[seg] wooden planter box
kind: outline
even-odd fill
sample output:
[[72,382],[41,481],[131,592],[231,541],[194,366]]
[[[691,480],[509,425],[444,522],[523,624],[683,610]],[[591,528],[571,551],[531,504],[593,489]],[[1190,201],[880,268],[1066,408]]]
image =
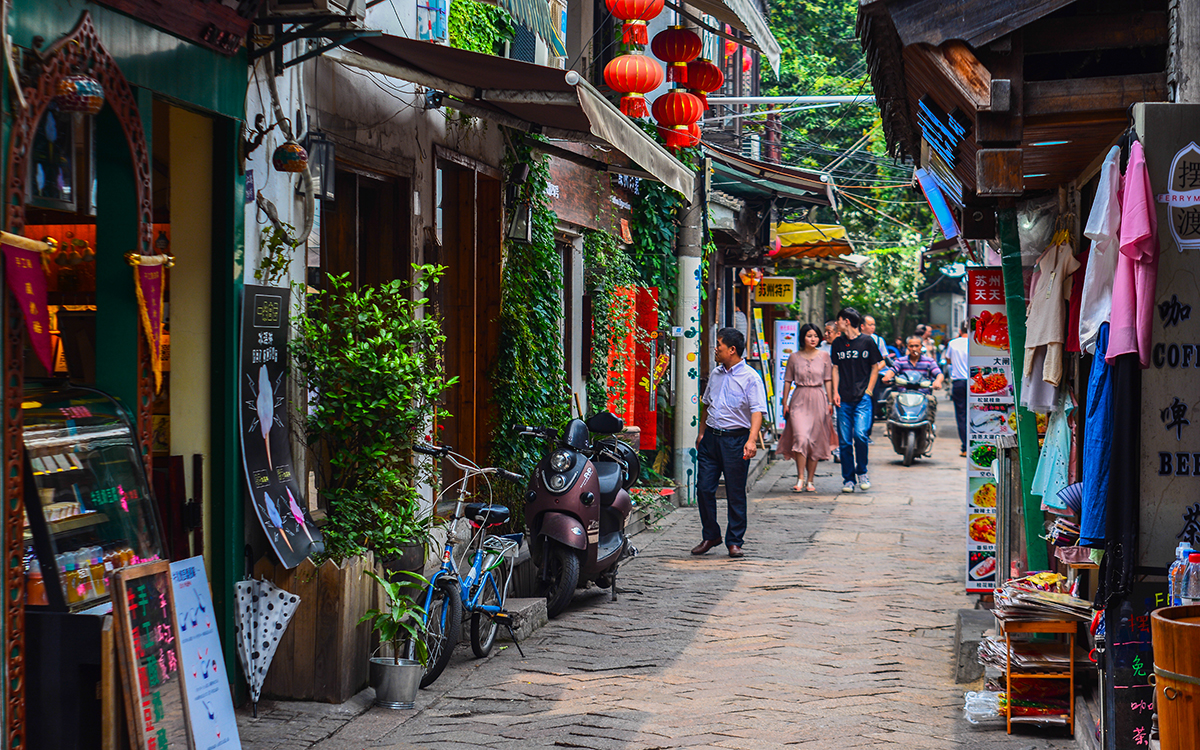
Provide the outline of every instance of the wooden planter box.
[[374,565],[373,557],[369,554],[341,563],[325,562],[319,568],[307,559],[290,571],[264,558],[255,565],[254,574],[300,597],[300,604],[280,643],[267,675],[262,694],[271,699],[317,701],[337,704],[345,702],[367,686],[369,657],[374,645],[374,635],[368,623],[356,624],[368,609],[378,606],[378,584],[366,574]]

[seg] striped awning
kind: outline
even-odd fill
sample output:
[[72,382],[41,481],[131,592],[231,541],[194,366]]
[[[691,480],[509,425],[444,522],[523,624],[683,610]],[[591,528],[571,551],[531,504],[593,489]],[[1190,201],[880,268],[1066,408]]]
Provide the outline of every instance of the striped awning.
[[538,36],[548,45],[553,55],[560,57],[566,57],[565,44],[561,29],[561,23],[552,17],[550,6],[547,0],[493,0],[496,4],[508,11],[517,21]]

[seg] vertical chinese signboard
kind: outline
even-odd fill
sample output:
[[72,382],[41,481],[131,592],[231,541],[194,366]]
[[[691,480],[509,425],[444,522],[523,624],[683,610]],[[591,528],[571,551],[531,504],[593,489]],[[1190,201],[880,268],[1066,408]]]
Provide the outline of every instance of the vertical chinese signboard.
[[286,568],[293,568],[310,555],[323,550],[320,532],[312,525],[292,463],[288,405],[287,354],[289,289],[246,285],[244,289],[241,350],[240,397],[239,410],[242,451],[248,485],[255,511],[272,547]]
[[968,271],[968,314],[971,330],[968,352],[968,457],[966,568],[966,592],[991,592],[996,584],[997,484],[991,465],[996,456],[995,440],[997,436],[1015,433],[1015,411],[1002,271],[998,268],[973,268]]
[[799,321],[775,320],[775,358],[774,369],[775,395],[774,399],[776,424],[777,429],[781,431],[785,428],[784,411],[786,405],[781,402],[787,363],[789,356],[800,349],[801,345],[798,339]]

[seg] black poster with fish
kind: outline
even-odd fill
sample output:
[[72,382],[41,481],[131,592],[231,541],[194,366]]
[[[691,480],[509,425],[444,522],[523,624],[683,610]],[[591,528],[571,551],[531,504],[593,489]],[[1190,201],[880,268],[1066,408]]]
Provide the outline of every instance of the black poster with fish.
[[288,568],[293,568],[310,555],[323,550],[320,532],[313,526],[292,460],[291,451],[287,369],[288,318],[290,295],[289,289],[245,285],[243,300],[240,355],[239,416],[242,453],[249,490],[257,516],[280,561]]

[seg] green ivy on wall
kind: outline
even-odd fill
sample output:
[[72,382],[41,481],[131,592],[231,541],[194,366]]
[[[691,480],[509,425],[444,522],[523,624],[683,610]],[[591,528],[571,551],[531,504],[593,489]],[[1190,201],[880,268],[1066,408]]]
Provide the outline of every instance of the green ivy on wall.
[[491,55],[503,54],[503,42],[512,40],[515,36],[515,26],[511,15],[505,9],[473,0],[455,0],[451,3],[447,21],[450,46],[460,49]]
[[[555,242],[554,231],[557,219],[548,201],[549,159],[519,142],[507,156],[507,168],[517,163],[530,164],[529,177],[517,190],[516,201],[531,203],[532,243],[506,241],[503,274],[497,362],[490,373],[498,422],[493,426],[492,463],[531,477],[544,449],[544,442],[519,437],[512,427],[519,424],[562,428],[570,416],[570,400],[561,348],[561,291],[563,287],[562,259]],[[516,527],[523,522],[523,490],[502,483],[494,486],[500,501],[510,506]]]
[[609,388],[608,378],[610,345],[614,337],[625,332],[625,321],[632,299],[617,293],[618,289],[640,285],[640,278],[630,254],[610,233],[601,231],[586,231],[584,236],[585,286],[590,290],[592,329],[592,357],[589,375],[586,382],[588,411],[593,414],[604,409],[619,390]]

